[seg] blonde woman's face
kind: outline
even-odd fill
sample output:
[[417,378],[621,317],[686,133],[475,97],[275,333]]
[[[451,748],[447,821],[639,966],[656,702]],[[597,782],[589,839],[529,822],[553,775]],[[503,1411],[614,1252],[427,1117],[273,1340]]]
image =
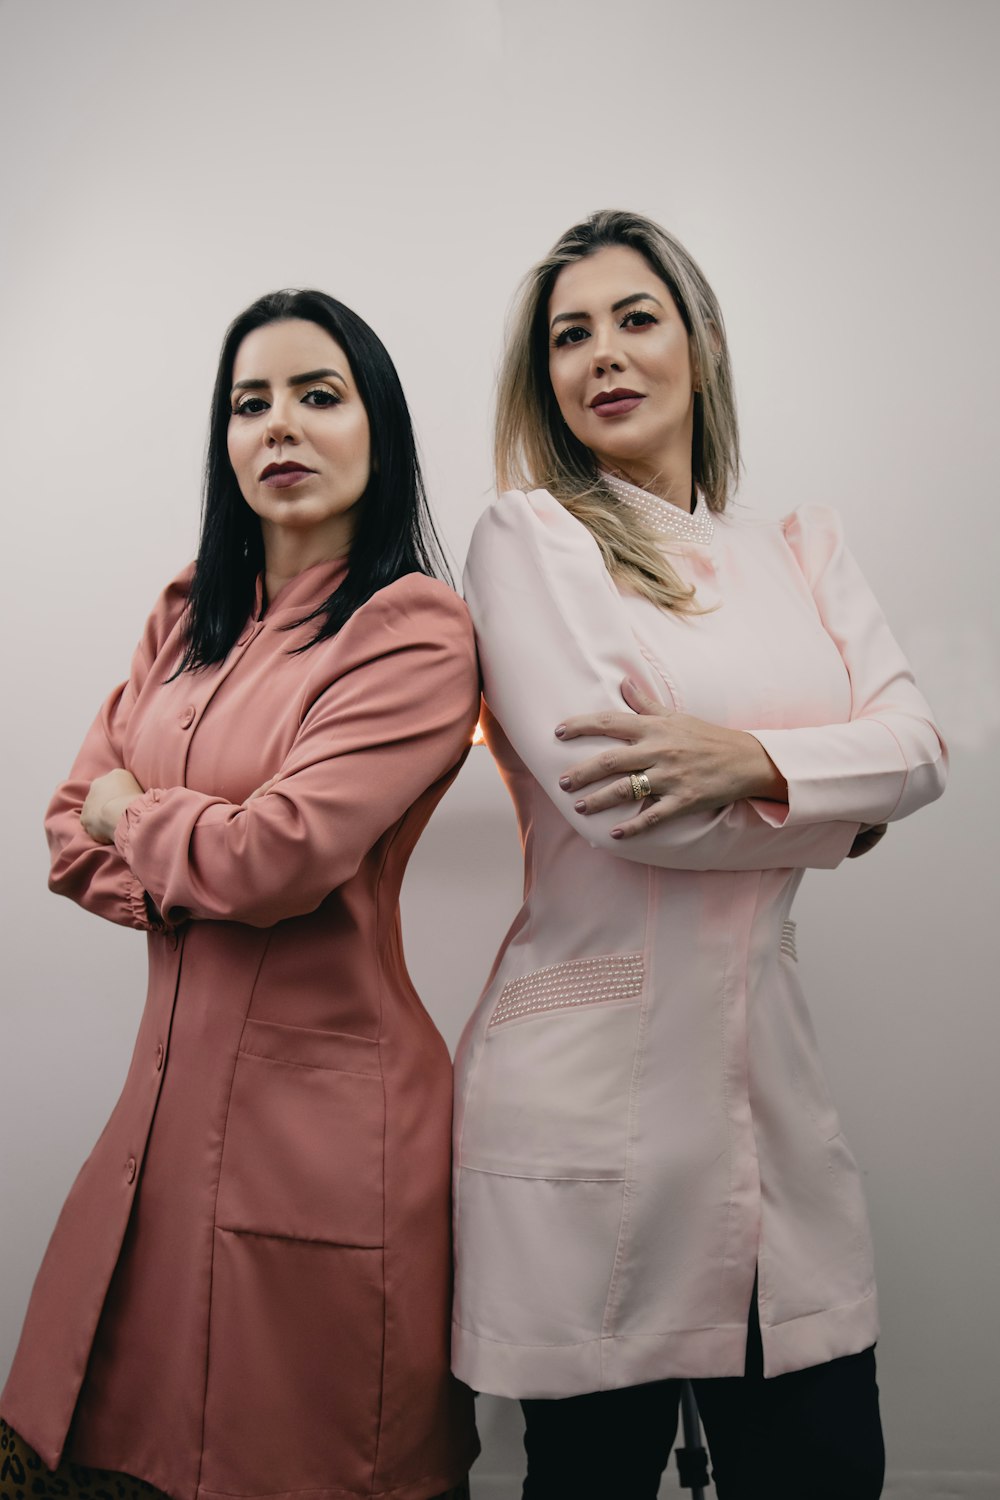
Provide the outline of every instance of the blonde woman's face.
[[573,434],[593,452],[600,466],[642,480],[652,474],[675,474],[691,461],[694,386],[689,337],[669,289],[637,251],[625,246],[607,247],[562,269],[555,282],[548,307],[550,380],[563,418]]

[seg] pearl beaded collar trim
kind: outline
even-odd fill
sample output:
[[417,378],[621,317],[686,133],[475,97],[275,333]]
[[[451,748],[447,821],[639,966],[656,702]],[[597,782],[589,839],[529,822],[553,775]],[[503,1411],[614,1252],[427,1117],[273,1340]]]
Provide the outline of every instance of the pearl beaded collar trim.
[[600,479],[616,497],[636,511],[640,518],[656,532],[672,535],[679,540],[704,545],[710,544],[714,535],[714,523],[712,515],[702,496],[697,497],[695,510],[689,514],[667,501],[612,474],[601,472]]

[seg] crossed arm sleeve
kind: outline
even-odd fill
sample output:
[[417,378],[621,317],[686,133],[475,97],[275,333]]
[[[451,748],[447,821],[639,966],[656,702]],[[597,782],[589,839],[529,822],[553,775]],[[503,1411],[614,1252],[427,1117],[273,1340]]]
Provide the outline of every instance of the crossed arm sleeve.
[[131,711],[168,637],[180,619],[187,600],[191,571],[189,567],[164,591],[151,614],[133,656],[129,678],[109,695],[89,730],[66,781],[57,788],[46,813],[45,827],[51,858],[49,889],[68,897],[87,910],[119,924],[145,930],[153,926],[142,885],[114,846],[98,844],[84,831],[79,818],[92,780],[124,765],[123,745]]
[[761,814],[788,827],[847,817],[867,826],[904,817],[939,796],[944,789],[948,755],[928,706],[864,576],[844,542],[841,520],[835,511],[819,506],[803,506],[784,521],[785,537],[811,589],[823,626],[839,649],[850,678],[852,697],[851,722],[811,728],[751,730],[788,783],[788,809],[767,803]]
[[278,775],[266,793],[240,806],[184,787],[149,790],[126,809],[115,832],[116,850],[171,924],[187,918],[238,921],[261,927],[314,910],[328,894],[353,876],[370,849],[426,789],[455,768],[470,745],[478,704],[478,675],[471,627],[464,603],[443,585],[414,576],[384,589],[352,617],[338,637],[338,673],[305,716]]
[[[632,840],[615,840],[609,835],[622,816],[619,808],[579,818],[557,781],[570,762],[607,748],[606,739],[574,740],[572,755],[553,733],[561,719],[583,712],[624,711],[620,682],[628,674],[652,697],[663,701],[664,687],[645,659],[592,536],[551,496],[538,490],[527,496],[515,491],[500,497],[479,521],[471,546],[465,574],[466,594],[478,638],[486,701],[518,755],[561,813],[591,845],[631,861],[671,868],[732,870],[836,866],[848,852],[865,814],[848,801],[813,818],[792,818],[775,804],[740,801],[717,810],[671,817]],[[779,732],[824,736],[829,730]],[[784,772],[781,751],[774,760]]]

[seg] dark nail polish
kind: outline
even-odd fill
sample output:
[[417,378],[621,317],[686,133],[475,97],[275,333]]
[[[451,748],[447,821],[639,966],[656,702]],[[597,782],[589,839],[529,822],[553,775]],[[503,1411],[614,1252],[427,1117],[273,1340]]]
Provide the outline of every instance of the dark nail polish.
[[571,790],[571,781],[569,776],[562,776],[559,780],[559,784],[562,789],[567,790]]
[[562,738],[565,733],[565,725],[561,724],[557,726],[554,732],[557,737]]
[[583,800],[575,802],[574,806],[575,812],[582,813],[586,812],[586,804]]

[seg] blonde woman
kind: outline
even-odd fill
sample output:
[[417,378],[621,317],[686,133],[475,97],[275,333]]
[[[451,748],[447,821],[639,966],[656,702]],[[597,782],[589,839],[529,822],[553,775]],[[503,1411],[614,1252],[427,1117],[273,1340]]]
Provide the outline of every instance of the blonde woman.
[[484,675],[484,730],[517,807],[525,848],[525,896],[459,1051],[456,1138],[457,1291],[453,1367],[474,1388],[523,1399],[528,1460],[524,1497],[653,1497],[674,1436],[679,1378],[694,1380],[719,1496],[867,1500],[880,1494],[884,1464],[873,1351],[878,1332],[870,1240],[859,1174],[828,1095],[796,969],[792,901],[805,868],[831,868],[871,847],[886,824],[940,795],[947,757],[926,705],[830,510],[807,504],[780,521],[734,516],[728,506],[739,468],[737,423],[723,317],[706,280],[686,250],[651,221],[605,211],[570,229],[526,280],[501,374],[497,428],[498,499],[477,524],[465,579]]

